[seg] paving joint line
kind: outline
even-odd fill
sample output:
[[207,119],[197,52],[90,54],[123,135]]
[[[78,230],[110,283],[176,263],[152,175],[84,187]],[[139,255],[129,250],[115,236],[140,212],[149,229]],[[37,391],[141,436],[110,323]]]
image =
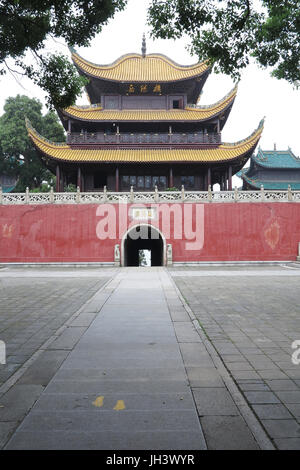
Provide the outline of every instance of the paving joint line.
[[[119,269],[114,275],[114,276],[110,278],[96,291],[94,295],[90,298],[68,319],[64,325],[59,327],[48,340],[45,341],[21,367],[0,386],[0,398],[19,380],[28,369],[43,352],[47,350],[48,346],[58,338],[66,329],[70,327],[70,323],[76,319],[80,314],[83,309],[91,302],[98,293],[105,289],[110,282],[114,280],[115,276],[119,273]],[[105,304],[111,294],[111,292],[101,307]],[[69,353],[72,351],[70,349]]]
[[269,437],[258,419],[249,405],[225,366],[218,352],[212,343],[207,337],[203,331],[196,316],[177,286],[170,272],[166,269],[176,292],[182,304],[189,316],[191,321],[213,361],[216,368],[220,374],[224,382],[236,405],[258,444],[261,450],[275,450],[276,448]]

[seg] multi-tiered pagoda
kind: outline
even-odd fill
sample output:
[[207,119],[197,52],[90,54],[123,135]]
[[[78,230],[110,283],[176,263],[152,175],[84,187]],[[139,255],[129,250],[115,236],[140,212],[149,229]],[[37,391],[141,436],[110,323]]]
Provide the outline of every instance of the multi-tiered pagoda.
[[237,91],[236,87],[221,100],[210,106],[197,105],[204,84],[211,70],[205,62],[187,66],[180,65],[161,54],[146,54],[146,47],[143,39],[142,54],[126,54],[110,65],[96,65],[84,59],[73,50],[72,59],[80,74],[90,79],[86,89],[90,102],[88,106],[71,106],[57,111],[67,132],[67,142],[60,144],[50,142],[41,136],[28,123],[28,131],[46,166],[56,174],[56,191],[62,191],[69,182],[79,186],[82,191],[101,191],[106,186],[109,191],[128,191],[132,187],[137,191],[151,191],[157,186],[159,190],[184,187],[189,190],[207,190],[209,186],[219,183],[221,190],[232,190],[232,176],[240,170],[252,154],[261,135],[263,123],[247,138],[234,144],[222,143],[221,132],[231,110]]

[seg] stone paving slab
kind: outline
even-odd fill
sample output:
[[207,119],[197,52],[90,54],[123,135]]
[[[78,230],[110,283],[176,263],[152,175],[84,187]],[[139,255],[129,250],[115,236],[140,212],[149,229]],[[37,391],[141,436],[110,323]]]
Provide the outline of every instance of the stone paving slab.
[[[115,386],[111,392],[101,388],[97,390],[98,393],[94,394],[78,393],[73,392],[69,394],[64,393],[60,394],[44,393],[39,400],[35,407],[35,411],[52,411],[54,408],[57,411],[68,411],[72,410],[81,411],[94,411],[98,408],[98,412],[104,411],[112,411],[120,398],[120,394],[122,394],[127,411],[148,410],[154,409],[164,411],[165,409],[172,410],[176,413],[176,410],[194,410],[194,401],[190,393],[185,391],[176,392],[170,389],[163,392],[155,392],[152,388],[148,389],[145,386],[145,392],[142,393],[140,390],[135,390],[135,392],[129,393]],[[105,394],[103,399],[97,401],[100,392]],[[101,403],[101,411],[98,407]]]
[[244,420],[239,416],[205,416],[201,418],[201,423],[204,431],[208,446],[210,450],[259,450],[259,447],[246,425]]
[[188,450],[199,450],[199,439],[198,434],[193,430],[181,430],[177,431],[169,430],[142,431],[138,432],[131,430],[131,433],[114,431],[98,431],[88,432],[81,431],[75,432],[56,431],[55,433],[51,432],[19,432],[14,435],[14,443],[13,448],[17,449],[54,450],[98,450],[102,448],[106,450],[142,450],[146,449],[163,450],[167,449],[170,450],[186,449],[185,443],[188,443]]

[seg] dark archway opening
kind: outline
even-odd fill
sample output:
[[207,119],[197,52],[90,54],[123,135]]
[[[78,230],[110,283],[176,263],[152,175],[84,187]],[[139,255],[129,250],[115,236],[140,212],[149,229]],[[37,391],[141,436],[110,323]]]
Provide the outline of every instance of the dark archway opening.
[[150,226],[142,225],[132,228],[128,233],[124,241],[124,266],[140,266],[139,257],[139,250],[151,250],[151,266],[163,266],[163,240],[159,232],[154,228]]

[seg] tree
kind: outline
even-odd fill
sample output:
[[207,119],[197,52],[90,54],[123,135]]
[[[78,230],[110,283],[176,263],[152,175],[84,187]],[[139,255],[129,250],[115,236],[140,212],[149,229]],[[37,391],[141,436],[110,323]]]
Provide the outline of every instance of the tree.
[[[86,79],[78,75],[75,68],[63,54],[46,54],[45,49],[45,41],[51,37],[64,39],[69,46],[87,46],[92,38],[101,31],[102,26],[118,11],[125,7],[128,0],[0,0],[0,73],[5,73],[8,69],[13,73],[21,73],[28,76],[48,94],[48,105],[64,108],[74,103],[82,88],[86,83]],[[26,61],[25,54],[30,51],[35,62],[29,65]],[[9,59],[13,59],[15,66],[11,67]]]
[[139,250],[139,266],[147,266],[147,262],[145,252],[145,250]]
[[299,0],[239,0],[220,1],[216,0],[152,0],[148,13],[148,22],[152,29],[152,36],[163,38],[180,38],[187,34],[191,42],[189,48],[192,53],[198,56],[200,60],[208,60],[216,72],[221,72],[231,75],[234,79],[239,78],[241,69],[248,65],[250,57],[254,57],[259,65],[263,67],[269,66],[273,68],[272,75],[279,79],[285,79],[289,82],[297,85],[300,78],[300,7]]
[[0,118],[0,174],[13,175],[18,177],[18,183],[15,191],[23,191],[28,187],[31,189],[40,186],[43,180],[50,180],[53,176],[45,167],[42,163],[40,158],[28,135],[25,123],[25,118],[28,117],[34,127],[44,136],[53,141],[65,141],[64,131],[54,112],[50,111],[44,116],[42,114],[42,105],[40,101],[36,99],[31,99],[26,96],[16,95],[18,96],[8,98],[4,106],[4,113]]

